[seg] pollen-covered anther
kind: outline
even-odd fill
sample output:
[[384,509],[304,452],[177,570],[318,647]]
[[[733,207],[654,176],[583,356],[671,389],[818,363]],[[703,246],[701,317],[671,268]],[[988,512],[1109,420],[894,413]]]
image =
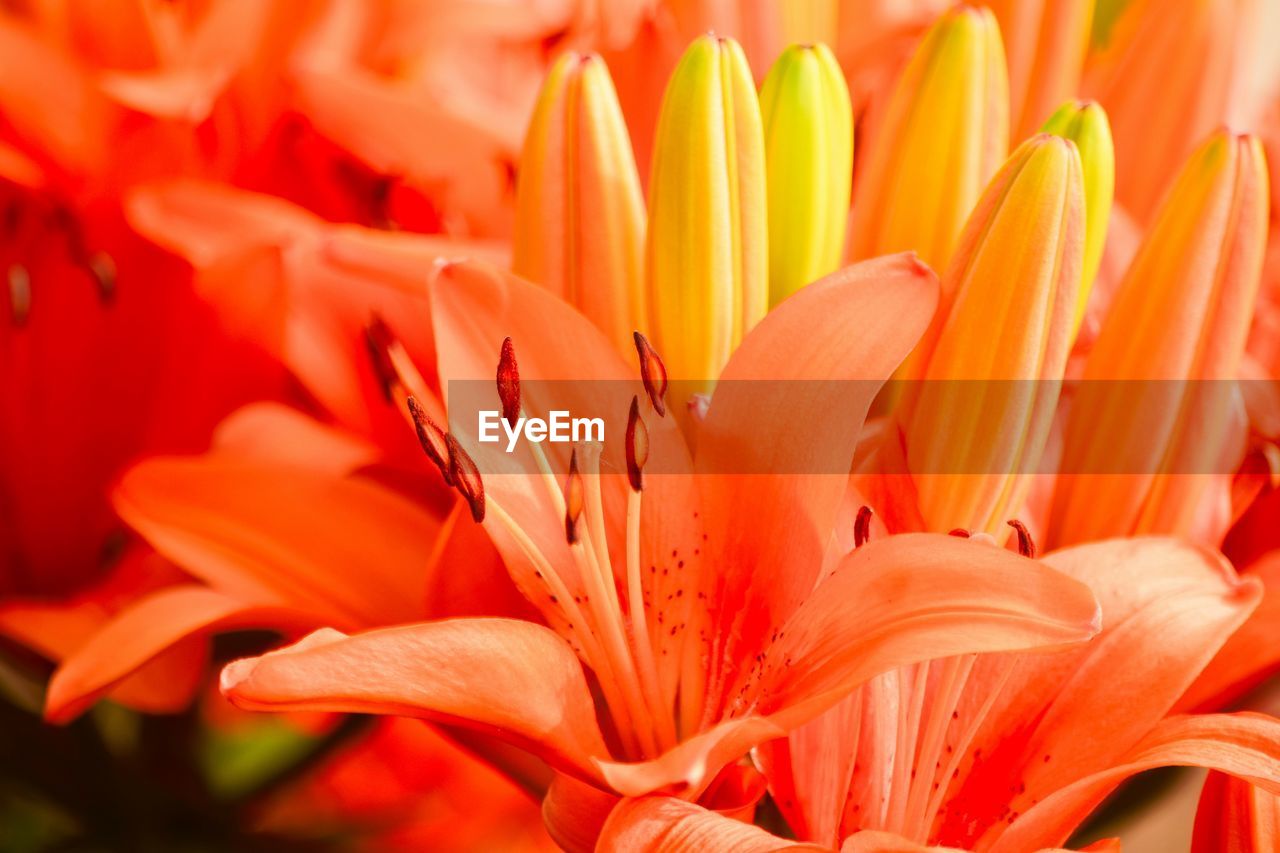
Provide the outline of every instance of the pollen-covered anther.
[[483,521],[485,516],[485,495],[483,482],[479,470],[474,461],[452,434],[446,433],[445,440],[448,450],[449,466],[449,478],[462,496],[468,502],[473,518],[477,523]]
[[420,444],[425,454],[440,471],[447,484],[454,485],[449,458],[448,436],[429,416],[419,401],[414,396],[408,396],[406,403]]
[[649,457],[649,437],[647,427],[640,415],[638,396],[633,396],[626,429],[625,437],[628,478],[632,489],[637,492],[641,491],[643,486],[643,468]]
[[391,354],[391,348],[398,343],[397,339],[380,315],[374,313],[365,329],[365,340],[374,372],[386,401],[390,404],[397,395],[397,391],[402,385]]
[[854,538],[855,548],[860,547],[868,541],[870,537],[870,526],[874,513],[870,506],[864,505],[859,508],[855,521],[854,530]]
[[1012,528],[1016,531],[1018,539],[1018,551],[1022,556],[1035,559],[1036,555],[1036,547],[1030,533],[1025,525],[1020,521],[1015,519],[1007,521],[1008,526]]
[[514,429],[520,418],[521,398],[519,372],[511,337],[506,337],[503,342],[496,377],[497,387],[502,409],[502,417]]
[[971,536],[969,529],[957,527],[949,531],[948,535],[955,537],[969,539]]
[[31,289],[30,276],[25,266],[18,264],[14,264],[9,267],[7,276],[12,322],[14,326],[20,327],[25,325],[30,314],[31,300]]
[[566,541],[571,545],[578,541],[577,528],[578,521],[584,509],[585,497],[584,487],[577,460],[577,452],[576,447],[572,452],[564,491],[565,505],[565,525]]
[[659,416],[665,416],[666,408],[665,397],[668,387],[668,378],[665,364],[646,338],[640,331],[634,331],[634,341],[638,353],[643,383],[652,405]]

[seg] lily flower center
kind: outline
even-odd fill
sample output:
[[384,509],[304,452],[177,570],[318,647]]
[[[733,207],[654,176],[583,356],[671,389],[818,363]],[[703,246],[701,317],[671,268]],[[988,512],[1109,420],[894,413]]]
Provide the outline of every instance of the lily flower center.
[[[676,700],[670,680],[659,678],[659,652],[654,645],[643,572],[641,549],[644,468],[649,452],[649,436],[643,409],[661,416],[665,410],[666,375],[662,360],[638,332],[635,338],[647,400],[633,396],[625,432],[627,479],[624,546],[622,555],[611,550],[601,473],[602,443],[578,441],[572,451],[567,475],[560,481],[540,443],[527,442],[547,504],[562,521],[569,559],[549,556],[533,534],[492,492],[486,492],[476,464],[453,435],[443,430],[415,394],[409,394],[407,412],[426,455],[469,504],[474,520],[495,523],[514,541],[531,565],[543,599],[557,618],[549,619],[595,676],[621,752],[631,759],[654,758],[677,744],[682,734],[698,730],[697,703]],[[393,394],[425,386],[384,324],[376,322],[369,327],[367,339],[383,388]],[[503,342],[496,378],[503,418],[513,425],[526,415],[521,403],[519,370],[510,338]],[[683,598],[683,589],[671,593]],[[673,636],[680,624],[670,626]]]
[[[976,817],[985,822],[1012,821],[1033,803],[1017,804],[1027,786],[1014,779],[1007,802],[1014,803],[1001,815],[981,813],[981,803],[967,802],[964,788],[953,789],[953,785],[978,773],[998,772],[1001,756],[986,756],[974,743],[1007,687],[1019,661],[1016,655],[967,655],[922,663],[880,676],[846,701],[860,704],[868,698],[897,712],[887,721],[888,729],[872,726],[866,736],[866,758],[854,764],[851,789],[863,785],[886,792],[878,812],[868,813],[860,808],[850,832],[862,829],[888,831],[930,846],[951,840],[958,824],[970,822]],[[1034,559],[1037,548],[1026,525],[1015,519],[1007,523],[1017,533],[1019,554]],[[866,543],[871,511],[863,506],[854,525],[856,547]],[[989,534],[956,527],[949,535],[980,541],[991,547],[1001,547]],[[894,744],[889,760],[876,760],[875,740],[886,737]]]

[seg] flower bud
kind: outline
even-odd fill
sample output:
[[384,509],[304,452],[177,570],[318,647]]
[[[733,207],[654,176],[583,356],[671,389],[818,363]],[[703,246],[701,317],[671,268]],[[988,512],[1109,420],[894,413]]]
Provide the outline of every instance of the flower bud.
[[1046,444],[1070,348],[1071,328],[1078,297],[1084,242],[1084,206],[1080,159],[1072,142],[1042,134],[1019,146],[988,187],[966,225],[943,288],[951,303],[938,308],[943,324],[923,346],[923,381],[909,388],[898,415],[904,427],[908,468],[915,478],[921,516],[929,530],[946,531],[958,527],[1003,538],[1011,532],[1005,522],[1018,514],[1028,483],[1027,474],[1037,466]]
[[924,38],[895,87],[882,122],[870,144],[868,162],[860,177],[853,209],[850,254],[854,260],[914,249],[931,268],[944,270],[969,211],[1006,156],[1008,140],[1008,87],[1004,53],[996,20],[988,10],[961,6],[942,16]]
[[797,289],[837,269],[842,258],[849,206],[854,144],[850,95],[841,69],[827,46],[821,45],[794,45],[783,52],[765,79],[760,95],[764,132],[767,173],[770,303],[775,305]]
[[598,56],[566,53],[555,63],[542,89],[526,138],[520,161],[512,271],[553,291],[578,309],[615,342],[621,353],[630,347],[631,335],[645,313],[641,272],[645,211],[629,137],[606,65]]
[[1267,236],[1268,184],[1265,159],[1258,139],[1222,131],[1213,135],[1190,158],[1170,191],[1122,283],[1086,363],[1080,392],[1073,402],[1051,514],[1050,548],[1107,537],[1192,532],[1212,473],[1223,469],[1241,423],[1233,417],[1234,386],[1256,302]]
[[673,378],[712,383],[743,336],[766,313],[768,299],[765,164],[759,101],[743,50],[733,40],[706,35],[693,42],[675,70],[664,96],[656,136],[650,183],[650,214],[645,264],[651,335]]
[[1086,233],[1081,289],[1073,330],[1073,337],[1082,321],[1094,280],[1100,265],[1105,244],[1113,196],[1115,172],[1113,145],[1106,113],[1098,104],[1090,102],[1069,102],[1058,109],[1042,128],[1043,132],[1055,134],[1071,141],[1076,145],[1081,159],[1084,185]]

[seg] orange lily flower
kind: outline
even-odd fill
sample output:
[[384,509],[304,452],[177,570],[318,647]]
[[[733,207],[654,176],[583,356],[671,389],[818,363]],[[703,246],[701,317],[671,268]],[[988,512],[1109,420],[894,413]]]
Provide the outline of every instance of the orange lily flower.
[[[372,314],[430,316],[418,270],[457,245],[435,238],[329,225],[284,201],[207,183],[170,182],[138,188],[127,197],[127,212],[134,227],[186,257],[194,270],[195,291],[214,302],[223,325],[250,334],[304,386],[312,406],[352,432],[344,434],[271,406],[246,409],[220,428],[209,466],[158,458],[129,473],[116,494],[116,511],[131,525],[149,535],[150,524],[186,521],[215,540],[253,527],[253,505],[238,503],[235,482],[259,481],[259,494],[288,495],[299,480],[293,466],[313,467],[329,455],[331,476],[417,458],[416,445],[386,400],[388,379],[370,359],[366,334]],[[99,586],[67,602],[11,600],[0,611],[0,630],[61,664],[44,699],[49,719],[68,721],[105,693],[146,710],[176,710],[190,701],[210,634],[246,624],[297,631],[334,623],[337,611],[368,620],[346,623],[352,630],[430,614],[443,598],[403,590],[353,612],[340,602],[351,590],[324,573],[344,571],[334,563],[311,566],[314,578],[281,600],[278,572],[292,578],[299,568],[246,560],[267,578],[247,578],[223,560],[211,568],[157,535],[152,543],[190,574],[152,567],[150,580],[140,570],[159,561],[132,559]],[[401,532],[374,538],[387,542],[428,541],[447,526],[452,500],[429,488],[397,514]],[[329,491],[293,495],[300,512],[337,512],[363,488],[376,488],[357,479]],[[401,357],[435,363],[430,330],[414,326],[388,344]],[[462,612],[508,612],[501,584],[491,587],[492,611],[459,585],[439,581]],[[131,500],[148,498],[154,490],[165,497],[160,503],[167,515],[134,519]],[[113,521],[105,492],[118,471],[108,468],[97,486],[103,519]],[[286,516],[265,538],[299,530]],[[338,502],[328,510],[298,503],[303,497]],[[196,414],[200,407],[174,404],[174,412]],[[219,369],[236,370],[238,362],[213,361]],[[167,675],[182,661],[183,678]],[[405,566],[404,581],[422,574]],[[129,341],[146,342],[128,326]],[[48,537],[47,542],[66,545],[67,537]],[[103,403],[103,411],[129,411]],[[239,454],[243,469],[230,463]],[[475,244],[474,253],[493,251]]]
[[[1050,554],[1045,564],[1090,585],[1101,602],[1104,630],[1088,645],[1042,655],[980,655],[938,661],[877,678],[816,720],[756,750],[776,802],[799,839],[817,849],[1018,851],[1056,849],[1117,784],[1133,773],[1165,764],[1214,766],[1262,786],[1265,791],[1280,792],[1280,721],[1265,716],[1165,716],[1202,666],[1259,602],[1260,585],[1239,579],[1218,555],[1167,540],[1141,539],[1096,543]],[[632,849],[666,849],[661,840],[678,837],[677,822],[698,824],[703,835],[700,850],[735,849],[731,841],[749,831],[717,816],[657,799],[623,804],[607,822],[603,839]],[[1124,661],[1125,684],[1103,678]]]
[[[813,596],[846,478],[832,475],[736,475],[746,450],[759,466],[793,466],[821,447],[847,461],[872,392],[860,382],[846,400],[816,399],[804,382],[770,383],[781,389],[765,409],[757,396],[735,397],[734,379],[885,379],[933,313],[933,281],[918,262],[898,256],[851,268],[801,291],[766,318],[731,359],[700,431],[693,474],[644,473],[645,459],[689,466],[680,433],[661,412],[662,388],[651,369],[642,387],[599,331],[540,289],[480,264],[447,264],[431,288],[442,382],[455,396],[478,376],[492,376],[492,353],[503,336],[530,343],[516,355],[504,346],[496,401],[509,416],[562,403],[519,391],[532,380],[595,379],[610,389],[569,385],[574,411],[606,414],[632,398],[625,448],[603,448],[626,457],[627,476],[602,473],[599,451],[577,447],[563,494],[553,472],[566,461],[534,452],[495,455],[467,435],[447,437],[419,410],[416,417],[430,451],[500,549],[513,579],[550,627],[510,619],[454,620],[351,635],[322,630],[287,649],[232,664],[223,673],[223,691],[241,707],[276,710],[305,708],[407,714],[472,726],[534,752],[560,771],[544,806],[551,832],[563,844],[582,847],[618,796],[670,790],[692,799],[708,793],[722,770],[753,746],[805,721],[874,673],[930,656],[1060,645],[1092,635],[1096,613],[1084,587],[1007,552],[941,536],[889,537],[841,557]],[[847,412],[838,421],[813,415],[834,405]],[[601,693],[593,699],[583,664]]]
[[[183,270],[145,241],[124,221],[114,192],[132,179],[133,162],[117,170],[108,158],[114,147],[138,144],[158,128],[108,98],[91,75],[74,60],[40,41],[6,14],[0,17],[0,53],[4,56],[0,101],[7,123],[0,137],[0,203],[5,211],[0,230],[0,379],[6,390],[0,405],[0,578],[0,595],[65,595],[100,577],[125,542],[107,506],[106,493],[110,481],[134,455],[149,449],[198,449],[219,417],[245,400],[282,394],[282,379],[255,347],[232,340],[182,284]],[[73,100],[75,108],[55,107],[31,94],[52,89]],[[157,160],[163,161],[173,149],[156,145]]]

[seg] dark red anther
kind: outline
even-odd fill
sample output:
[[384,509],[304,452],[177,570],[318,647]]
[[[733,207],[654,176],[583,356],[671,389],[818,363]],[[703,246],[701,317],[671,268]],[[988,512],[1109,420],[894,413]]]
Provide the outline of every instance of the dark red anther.
[[385,400],[389,403],[393,402],[400,383],[399,374],[394,365],[390,352],[391,347],[397,343],[397,339],[380,315],[374,314],[365,328],[365,338],[373,369]]
[[520,381],[518,368],[511,337],[506,337],[503,342],[496,375],[497,387],[502,407],[502,416],[509,426],[514,429],[520,417],[521,402]]
[[864,505],[858,510],[855,522],[854,531],[854,536],[855,548],[861,547],[870,539],[870,526],[874,513],[871,507]]
[[571,545],[577,541],[577,524],[584,508],[585,496],[584,488],[578,466],[575,447],[571,454],[568,473],[565,486],[565,530],[567,543]]
[[431,419],[417,399],[411,396],[406,401],[420,445],[427,456],[437,467],[448,485],[454,485],[450,469],[448,443],[446,433]]
[[634,341],[638,354],[643,382],[652,405],[659,416],[665,416],[666,407],[664,398],[668,388],[668,379],[665,364],[641,332],[634,331]]
[[1007,522],[1008,526],[1012,527],[1016,531],[1018,538],[1018,548],[1019,552],[1022,556],[1035,559],[1036,553],[1036,546],[1026,526],[1020,521],[1015,519]]
[[445,438],[449,456],[449,474],[452,482],[469,505],[473,519],[477,524],[485,519],[485,498],[484,485],[479,470],[474,461],[452,434],[445,433]]
[[970,530],[963,528],[955,528],[950,531],[948,535],[960,538],[968,539],[971,535]]
[[632,489],[637,492],[641,491],[643,486],[643,468],[648,459],[650,446],[647,427],[640,415],[638,397],[633,396],[625,434],[626,458],[629,481]]

